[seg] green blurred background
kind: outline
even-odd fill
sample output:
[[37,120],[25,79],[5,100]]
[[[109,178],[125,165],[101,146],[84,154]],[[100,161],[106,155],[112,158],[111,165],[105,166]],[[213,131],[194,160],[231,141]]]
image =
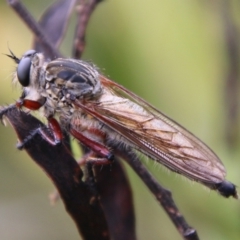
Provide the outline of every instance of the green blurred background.
[[[217,153],[224,163],[228,173],[227,178],[240,187],[240,174],[239,169],[240,159],[239,140],[234,148],[228,148],[225,137],[225,129],[226,114],[224,97],[225,80],[227,72],[227,54],[224,37],[223,22],[221,15],[221,1],[213,1],[187,0],[183,1],[169,0],[165,1],[155,0],[146,1],[142,0],[134,1],[123,0],[119,1],[109,0],[99,4],[91,19],[87,34],[87,46],[84,55],[84,59],[91,60],[100,67],[104,74],[144,98],[163,112],[187,128],[210,146]],[[0,124],[0,240],[33,240],[52,239],[50,240],[78,239],[78,233],[72,220],[65,211],[61,201],[51,208],[47,195],[52,192],[54,187],[43,171],[31,161],[24,151],[18,151],[15,147],[17,140],[15,133],[10,126],[6,128]],[[168,171],[151,161],[142,160],[161,184],[171,190],[178,206],[190,225],[197,229],[200,239],[209,240],[240,240],[240,203],[234,199],[226,199],[200,185]],[[165,240],[181,239],[176,229],[149,191],[137,176],[126,166],[133,189],[136,213],[138,239]],[[18,57],[31,47],[32,34],[6,3],[0,0],[0,53],[8,53],[8,46]],[[15,65],[11,60],[0,54],[0,105],[13,102],[19,97],[20,89],[12,87],[11,80]],[[51,1],[43,0],[41,1],[23,1],[34,16],[38,19]],[[71,56],[72,35],[74,23],[71,23],[68,35],[62,47],[62,52],[67,56]],[[238,22],[237,16],[240,12],[240,6],[232,0],[232,5],[230,9],[236,23]]]

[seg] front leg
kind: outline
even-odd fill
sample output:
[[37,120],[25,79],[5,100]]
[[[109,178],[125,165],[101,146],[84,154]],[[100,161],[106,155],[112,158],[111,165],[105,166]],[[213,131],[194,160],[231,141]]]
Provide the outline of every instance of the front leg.
[[40,127],[31,132],[21,143],[17,144],[17,148],[21,150],[22,149],[27,146],[28,143],[33,139],[36,134],[40,134],[43,138],[45,140],[50,144],[54,146],[59,144],[62,142],[63,138],[63,136],[61,128],[57,120],[52,117],[49,117],[48,120],[48,128],[44,127]]
[[[26,146],[28,142],[32,140],[36,134],[40,134],[43,138],[44,139],[53,146],[61,143],[63,138],[63,136],[61,128],[57,120],[52,117],[47,117],[48,123],[48,128],[39,127],[29,134],[29,136],[27,137],[20,143],[17,146],[18,149],[22,149]],[[16,102],[16,108],[17,106],[20,110],[23,106],[24,107],[31,110],[37,110],[41,108],[43,104],[37,101],[21,98]]]
[[42,106],[44,104],[39,103],[41,102],[26,99],[20,98],[16,103],[16,107],[20,109],[23,107],[24,107],[30,110],[39,110]]
[[25,99],[22,97],[14,104],[12,104],[6,107],[0,107],[0,120],[1,122],[5,114],[9,111],[10,111],[16,107],[19,109],[22,109],[20,108],[24,107],[30,110],[39,110],[43,105],[44,104],[37,101],[36,101]]

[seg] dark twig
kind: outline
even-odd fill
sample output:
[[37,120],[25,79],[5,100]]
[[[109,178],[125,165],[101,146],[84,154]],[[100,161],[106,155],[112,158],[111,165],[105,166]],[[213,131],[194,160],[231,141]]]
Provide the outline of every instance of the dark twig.
[[130,184],[128,180],[126,172],[122,165],[121,161],[115,156],[115,160],[112,165],[98,166],[94,166],[94,170],[96,182],[97,187],[99,192],[101,204],[106,217],[108,223],[110,236],[115,240],[137,240],[135,229],[135,216],[132,196],[132,192]]
[[39,25],[32,16],[27,10],[22,3],[17,0],[7,0],[8,3],[15,11],[25,23],[31,30],[34,34],[38,40],[42,45],[43,48],[48,52],[49,56],[53,59],[57,57],[61,56],[61,55],[51,43],[48,39]]
[[177,229],[185,240],[199,240],[196,230],[192,228],[188,225],[186,221],[179,211],[172,198],[171,193],[170,191],[162,187],[156,180],[148,171],[140,161],[137,156],[132,150],[127,150],[129,151],[118,151],[117,153],[122,157],[123,157],[139,176],[155,196],[170,218],[176,227]]
[[79,6],[77,7],[78,17],[78,23],[75,31],[75,35],[73,47],[73,57],[78,59],[82,57],[81,56],[84,50],[85,46],[85,41],[86,29],[91,15],[95,8],[97,4],[101,2],[103,0],[88,0],[90,1],[83,0],[79,0]]

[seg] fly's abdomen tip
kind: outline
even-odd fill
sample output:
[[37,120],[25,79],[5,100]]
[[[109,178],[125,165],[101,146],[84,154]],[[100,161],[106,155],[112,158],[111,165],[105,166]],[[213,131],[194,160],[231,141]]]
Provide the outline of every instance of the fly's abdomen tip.
[[231,196],[237,199],[239,198],[238,194],[236,190],[236,186],[232,183],[227,181],[223,181],[223,182],[216,184],[216,188],[219,193],[223,196],[227,198]]

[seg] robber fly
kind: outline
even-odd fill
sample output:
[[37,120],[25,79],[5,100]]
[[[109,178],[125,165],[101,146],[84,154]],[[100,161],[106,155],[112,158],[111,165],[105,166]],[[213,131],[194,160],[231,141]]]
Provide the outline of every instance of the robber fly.
[[[30,49],[19,59],[10,51],[11,55],[7,55],[17,63],[16,77],[23,89],[21,97],[16,103],[17,108],[24,107],[31,110],[41,110],[48,121],[49,128],[53,134],[49,135],[44,129],[37,129],[32,135],[37,133],[53,145],[61,143],[63,138],[62,131],[66,131],[94,152],[96,156],[109,161],[113,158],[112,146],[120,146],[123,150],[129,147],[137,150],[167,167],[171,170],[203,184],[212,189],[216,190],[222,195],[226,197],[232,196],[238,198],[235,185],[225,180],[226,171],[222,163],[215,153],[196,137],[178,124],[166,116],[142,99],[122,86],[101,75],[97,68],[93,65],[84,61],[68,58],[60,58],[50,61],[46,60],[43,54]],[[24,148],[30,138],[19,143],[19,148]],[[4,114],[8,109],[3,109],[0,116]]]

